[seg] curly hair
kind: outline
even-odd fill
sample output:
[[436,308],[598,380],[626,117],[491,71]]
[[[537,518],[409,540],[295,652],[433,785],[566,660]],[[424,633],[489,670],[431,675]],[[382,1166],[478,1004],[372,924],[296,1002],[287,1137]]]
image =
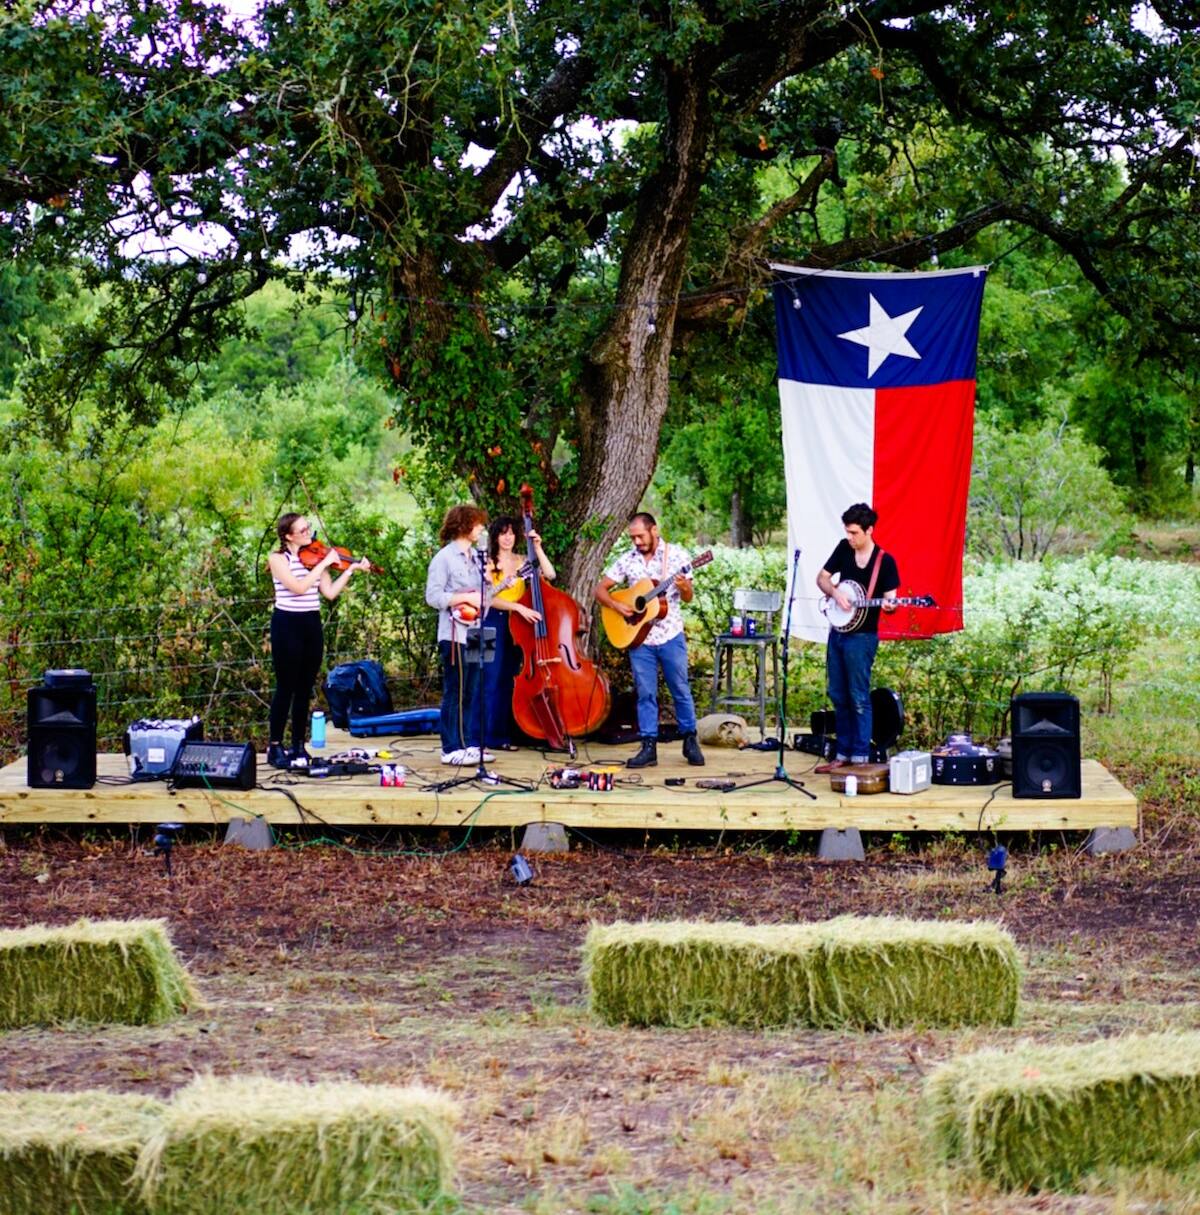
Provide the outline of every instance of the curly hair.
[[844,526],[858,525],[864,532],[875,526],[878,516],[871,506],[865,503],[857,503],[852,505],[843,512],[841,519]]
[[464,504],[452,507],[447,512],[443,520],[440,531],[440,542],[444,545],[458,538],[469,537],[477,524],[486,524],[488,519],[487,513],[478,506]]

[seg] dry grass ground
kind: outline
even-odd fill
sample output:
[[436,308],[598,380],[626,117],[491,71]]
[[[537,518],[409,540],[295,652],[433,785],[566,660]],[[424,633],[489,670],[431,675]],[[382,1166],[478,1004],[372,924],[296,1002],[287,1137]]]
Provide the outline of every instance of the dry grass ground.
[[[983,837],[869,838],[866,863],[829,865],[814,859],[811,839],[749,838],[691,850],[686,841],[612,840],[539,861],[535,884],[517,889],[506,879],[507,841],[478,842],[443,857],[365,855],[325,845],[249,853],[185,835],[169,882],[159,860],[121,839],[10,830],[0,841],[0,927],[93,918],[164,916],[207,1005],[168,1026],[20,1030],[0,1035],[0,1087],[96,1088],[164,1096],[204,1071],[437,1086],[463,1105],[458,1196],[446,1212],[632,1215],[718,1215],[725,1212],[972,1213],[1000,1215],[1200,1211],[1200,1172],[1094,1177],[1078,1195],[1011,1195],[932,1162],[922,1131],[918,1098],[929,1069],[959,1052],[1031,1038],[1048,1043],[1082,1042],[1135,1030],[1200,1029],[1200,661],[1188,639],[1144,649],[1117,696],[1120,716],[1088,718],[1085,752],[1102,758],[1143,802],[1144,843],[1126,854],[1085,857],[1079,836],[1013,840],[1008,886],[999,898],[988,889]],[[605,1028],[584,1007],[578,953],[590,921],[677,917],[777,922],[810,921],[845,913],[998,921],[1013,933],[1026,957],[1022,1014],[1014,1029],[872,1033]],[[425,836],[419,847],[450,850],[458,838]]]
[[[368,857],[326,847],[248,853],[204,843],[183,844],[170,882],[156,859],[118,842],[10,835],[0,858],[0,920],[6,925],[89,915],[164,915],[208,1005],[167,1028],[25,1030],[4,1035],[0,1084],[11,1088],[100,1086],[163,1096],[203,1071],[438,1086],[462,1102],[459,1209],[472,1212],[672,1212],[1177,1211],[1200,1208],[1200,1177],[1144,1175],[1097,1179],[1079,1196],[1008,1196],[930,1162],[918,1116],[919,1087],[930,1067],[954,1053],[1017,1040],[1080,1041],[1134,1029],[1200,1028],[1200,885],[1191,848],[1086,859],[1069,847],[1015,853],[1010,887],[999,899],[987,889],[980,847],[951,839],[916,854],[878,842],[864,865],[832,866],[789,852],[584,851],[543,859],[534,885],[519,889],[505,882],[506,851],[495,845],[438,859]],[[935,918],[996,918],[1012,930],[1028,956],[1024,1014],[1016,1030],[867,1033],[610,1030],[586,1013],[578,971],[579,948],[589,920],[673,916],[808,920],[844,912],[893,913]]]

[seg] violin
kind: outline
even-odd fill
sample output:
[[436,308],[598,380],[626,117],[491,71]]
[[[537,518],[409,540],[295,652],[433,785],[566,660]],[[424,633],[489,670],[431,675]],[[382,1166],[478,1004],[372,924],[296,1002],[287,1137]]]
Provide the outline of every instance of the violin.
[[[331,550],[338,554],[338,560],[331,562],[328,568],[343,572],[358,560],[345,546],[327,545],[314,537],[310,543],[300,548],[297,553],[298,558],[305,568],[311,570],[321,563]],[[371,562],[368,568],[371,573],[382,574],[385,570]]]
[[522,730],[531,737],[545,739],[552,750],[567,750],[573,757],[576,750],[571,736],[589,734],[602,724],[611,709],[611,695],[606,676],[576,649],[576,639],[582,632],[580,607],[568,593],[543,583],[530,534],[533,530],[533,490],[528,484],[521,486],[520,493],[530,567],[520,602],[540,615],[534,622],[514,613],[509,620],[510,633],[523,654],[522,669],[514,680],[513,717]]

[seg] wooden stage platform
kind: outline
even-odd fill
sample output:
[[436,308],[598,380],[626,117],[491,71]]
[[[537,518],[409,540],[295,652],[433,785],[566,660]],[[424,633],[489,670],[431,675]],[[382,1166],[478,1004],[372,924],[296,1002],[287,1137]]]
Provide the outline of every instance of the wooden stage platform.
[[[464,773],[440,764],[436,738],[356,739],[332,729],[324,757],[350,746],[389,750],[409,770],[404,788],[380,787],[377,775],[318,779],[277,772],[259,757],[258,786],[252,790],[188,788],[171,792],[163,782],[131,783],[124,756],[102,753],[98,758],[99,783],[89,790],[32,789],[27,786],[24,758],[0,769],[0,827],[10,824],[226,823],[231,817],[261,816],[276,825],[364,825],[443,828],[520,826],[535,822],[557,822],[582,829],[812,831],[829,827],[891,832],[1060,830],[1085,832],[1097,827],[1138,827],[1138,801],[1098,761],[1084,760],[1080,799],[1013,799],[1011,786],[962,787],[937,785],[914,795],[881,794],[849,797],[831,792],[829,778],[810,773],[817,758],[792,750],[784,754],[785,771],[817,796],[814,800],[778,781],[729,792],[696,788],[697,778],[729,778],[740,784],[773,776],[778,753],[706,747],[707,767],[691,768],[681,759],[679,743],[660,745],[658,767],[633,771],[617,769],[613,791],[551,789],[546,774],[567,761],[560,755],[549,760],[534,749],[499,753],[490,771],[538,786],[531,791],[474,782],[438,794],[423,786]],[[617,764],[635,749],[584,743],[574,766],[582,769]],[[667,777],[684,778],[683,786],[666,786]]]

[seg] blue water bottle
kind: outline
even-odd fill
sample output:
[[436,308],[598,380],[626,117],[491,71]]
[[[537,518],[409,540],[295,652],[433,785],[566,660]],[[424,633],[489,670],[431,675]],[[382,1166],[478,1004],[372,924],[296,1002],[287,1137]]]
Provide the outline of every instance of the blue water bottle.
[[316,709],[312,714],[311,725],[311,744],[315,749],[324,748],[326,744],[326,720],[324,712]]

